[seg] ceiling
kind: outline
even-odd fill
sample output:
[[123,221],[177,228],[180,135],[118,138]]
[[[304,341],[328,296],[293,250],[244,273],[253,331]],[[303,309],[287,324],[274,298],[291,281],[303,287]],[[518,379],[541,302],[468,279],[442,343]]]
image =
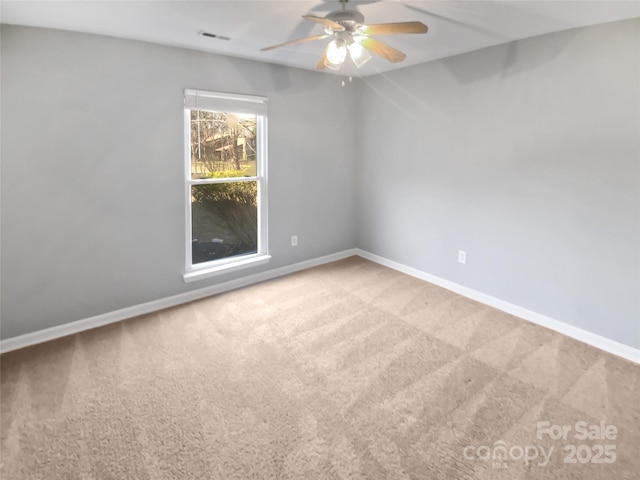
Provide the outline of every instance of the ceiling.
[[[29,0],[0,0],[0,19],[3,23],[62,29],[133,39],[313,70],[328,39],[262,52],[260,48],[299,38],[323,33],[320,25],[301,18],[303,14],[311,13],[321,16],[341,8],[338,0],[291,0],[287,1],[255,0],[210,1],[62,0],[35,1]],[[405,62],[394,64],[377,57],[359,70],[347,61],[340,72],[326,71],[343,75],[366,76],[525,38],[568,29],[636,17],[640,17],[640,0],[616,0],[472,1],[457,1],[351,0],[347,8],[359,10],[365,17],[366,24],[420,20],[430,28],[427,34],[391,35],[377,38],[407,54]],[[230,38],[226,40],[198,35],[202,31]]]

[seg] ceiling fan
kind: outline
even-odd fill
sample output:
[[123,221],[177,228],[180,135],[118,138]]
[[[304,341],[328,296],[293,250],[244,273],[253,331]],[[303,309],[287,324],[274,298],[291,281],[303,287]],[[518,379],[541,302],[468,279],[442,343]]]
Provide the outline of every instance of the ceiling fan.
[[364,16],[358,11],[346,9],[347,0],[340,0],[343,9],[331,12],[324,17],[303,14],[303,18],[317,23],[324,27],[324,34],[302,38],[260,49],[264,51],[310,41],[332,38],[331,42],[326,46],[316,67],[318,70],[326,68],[338,70],[344,62],[348,53],[356,67],[360,68],[372,58],[371,53],[382,57],[391,62],[395,63],[403,61],[406,57],[404,53],[373,38],[374,35],[398,34],[412,33],[410,34],[426,33],[428,29],[423,23],[416,21],[376,24],[369,25],[364,23]]

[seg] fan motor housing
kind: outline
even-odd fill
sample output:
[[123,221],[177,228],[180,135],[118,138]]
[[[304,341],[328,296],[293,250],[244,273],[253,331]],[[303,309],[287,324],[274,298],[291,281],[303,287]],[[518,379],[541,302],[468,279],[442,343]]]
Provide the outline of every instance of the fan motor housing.
[[351,10],[341,10],[337,11],[331,12],[324,17],[345,27],[346,28],[353,27],[364,22],[364,16],[360,12]]

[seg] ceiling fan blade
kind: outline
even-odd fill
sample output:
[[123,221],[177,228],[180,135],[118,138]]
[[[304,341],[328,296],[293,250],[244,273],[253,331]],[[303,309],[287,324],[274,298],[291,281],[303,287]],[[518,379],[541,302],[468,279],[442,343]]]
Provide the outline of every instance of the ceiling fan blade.
[[331,35],[324,34],[298,39],[283,43],[267,47],[261,49],[261,51],[266,51],[290,45],[312,41],[317,40],[321,40],[330,36]]
[[326,68],[326,66],[327,52],[329,47],[327,46],[323,51],[323,52],[319,61],[316,67],[317,70],[321,70],[325,68]]
[[369,37],[359,40],[360,45],[372,53],[376,54],[384,58],[393,63],[401,62],[406,58],[405,54],[379,41]]
[[303,18],[313,21],[322,25],[330,28],[335,31],[344,31],[345,27],[333,21],[326,18],[312,15],[303,15]]
[[404,34],[416,34],[425,33],[428,31],[428,27],[421,22],[415,21],[405,22],[390,23],[367,25],[363,25],[358,28],[358,32],[367,35]]

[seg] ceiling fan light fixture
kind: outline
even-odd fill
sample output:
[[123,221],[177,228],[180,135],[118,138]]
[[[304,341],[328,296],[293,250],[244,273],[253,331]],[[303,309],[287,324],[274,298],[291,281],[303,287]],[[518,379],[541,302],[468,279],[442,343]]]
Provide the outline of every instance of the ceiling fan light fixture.
[[329,43],[327,48],[326,55],[326,66],[333,69],[339,69],[346,57],[347,53],[347,49],[346,42],[341,39],[335,39]]
[[353,62],[357,68],[361,68],[364,65],[371,60],[372,56],[358,41],[354,39],[354,40],[348,47],[349,54]]
[[316,66],[317,71],[326,68],[334,70],[340,70],[348,54],[356,68],[362,68],[375,54],[393,63],[401,62],[406,58],[406,54],[377,40],[372,36],[394,34],[414,34],[427,33],[429,27],[418,21],[411,21],[373,24],[366,24],[363,14],[356,10],[347,10],[346,5],[349,0],[341,0],[342,10],[332,11],[324,17],[311,14],[303,15],[304,19],[315,22],[323,27],[322,34],[295,39],[263,48],[260,51],[268,51],[277,48],[291,46],[311,41],[332,37],[330,42],[324,49]]
[[325,58],[324,65],[326,67],[332,70],[340,70],[342,63],[337,64],[333,63],[327,58]]

